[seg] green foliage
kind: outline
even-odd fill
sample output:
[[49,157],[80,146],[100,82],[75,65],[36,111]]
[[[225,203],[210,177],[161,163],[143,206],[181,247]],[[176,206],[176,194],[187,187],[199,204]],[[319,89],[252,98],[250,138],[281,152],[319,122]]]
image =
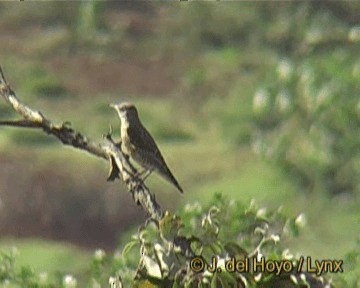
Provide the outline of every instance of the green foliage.
[[[255,152],[279,164],[302,188],[311,191],[324,191],[331,195],[347,192],[356,193],[360,192],[359,153],[360,103],[358,99],[359,92],[360,66],[358,59],[360,35],[357,22],[352,20],[359,8],[357,4],[316,4],[312,2],[294,4],[290,3],[264,3],[247,3],[211,6],[200,3],[176,17],[167,28],[176,43],[186,50],[191,60],[181,82],[183,93],[189,97],[193,106],[197,107],[206,103],[203,110],[207,121],[214,116],[221,122],[224,139],[233,143],[244,144],[251,143]],[[182,31],[190,31],[184,42]]]
[[357,242],[355,247],[349,252],[345,255],[345,260],[344,258],[345,265],[344,270],[345,268],[346,273],[343,273],[339,278],[338,276],[335,280],[335,285],[338,287],[359,287],[360,281],[359,274],[360,276],[360,238]]
[[[250,142],[255,152],[275,162],[298,183],[301,188],[311,191],[326,192],[331,195],[342,193],[360,193],[359,145],[360,109],[359,95],[360,63],[357,58],[360,43],[359,28],[351,23],[345,15],[335,17],[335,6],[329,5],[323,9],[318,9],[314,3],[302,3],[298,5],[284,4],[274,10],[275,3],[257,3],[257,5],[243,5],[233,12],[223,7],[200,6],[185,15],[195,28],[197,42],[203,51],[186,73],[182,85],[186,94],[192,96],[191,103],[198,103],[206,97],[217,95],[208,100],[203,109],[208,119],[214,115],[221,122],[225,140],[242,145]],[[256,25],[251,29],[229,33],[229,27],[246,27],[247,21],[255,23],[255,18],[259,19],[259,14],[263,25]],[[236,20],[235,14],[250,12],[246,18]],[[218,25],[218,20],[222,12],[229,16]],[[193,11],[197,11],[197,20],[191,18]],[[231,33],[238,33],[243,36],[238,38]],[[338,5],[344,9],[350,9],[345,5]],[[224,31],[221,35],[217,33],[218,29]],[[353,9],[360,9],[356,4]]]
[[[298,46],[305,47],[302,57],[280,58],[276,66],[271,69],[262,86],[255,92],[253,100],[253,122],[254,126],[253,141],[254,150],[268,158],[276,161],[297,180],[301,186],[313,191],[325,191],[333,195],[344,192],[360,193],[359,171],[357,163],[360,155],[357,148],[360,144],[359,131],[360,126],[358,72],[359,63],[355,61],[357,53],[356,48],[359,39],[345,46],[351,28],[337,27],[339,31],[334,44],[333,23],[330,16],[320,11],[311,24],[316,21],[316,27],[322,31],[316,34],[311,25],[305,38],[298,42]],[[298,53],[298,49],[291,52]]]
[[[251,269],[242,273],[232,272],[234,264],[228,263],[232,256],[236,261],[249,259],[250,263],[263,257],[267,260],[276,261],[287,261],[296,268],[297,261],[284,245],[283,240],[297,234],[299,228],[303,225],[302,216],[292,219],[288,219],[278,210],[268,212],[263,208],[259,209],[253,202],[248,206],[235,201],[230,201],[218,194],[208,206],[203,207],[198,203],[188,204],[179,212],[179,216],[173,215],[167,212],[159,223],[149,222],[144,225],[129,243],[125,245],[121,254],[117,252],[111,262],[97,259],[93,262],[93,271],[94,281],[104,284],[111,274],[113,279],[120,279],[125,287],[275,287],[281,283],[292,284],[295,280],[305,286],[307,281],[320,284],[319,280],[309,274],[302,276],[294,272],[277,275],[273,273],[259,273]],[[222,271],[209,271],[209,268],[214,262]]]
[[[253,201],[248,206],[236,201],[226,199],[218,193],[207,206],[202,206],[197,202],[185,205],[179,212],[179,217],[166,212],[160,223],[146,222],[123,248],[122,252],[115,252],[114,256],[110,257],[100,250],[95,252],[92,264],[92,278],[91,283],[98,285],[104,285],[110,282],[115,287],[356,287],[357,279],[356,268],[360,260],[358,247],[349,253],[344,260],[348,272],[345,277],[341,274],[334,277],[335,286],[330,285],[324,277],[318,278],[313,274],[304,272],[296,274],[296,268],[299,263],[286,246],[291,237],[298,235],[299,231],[306,223],[302,214],[292,219],[285,216],[280,210],[268,211],[264,208],[258,208]],[[248,259],[252,263],[256,258],[259,262],[260,257],[272,261],[285,261],[295,269],[288,273],[266,272],[262,273],[254,272],[251,268],[243,273],[234,272],[236,261]],[[209,271],[209,267],[215,264],[221,271]]]
[[[146,222],[123,248],[122,252],[117,252],[113,255],[108,255],[102,250],[96,250],[90,265],[90,277],[87,281],[89,287],[106,287],[110,282],[115,288],[122,287],[357,287],[360,250],[358,246],[348,253],[344,260],[347,273],[333,276],[334,285],[326,286],[328,281],[306,272],[298,274],[294,271],[276,274],[278,271],[259,273],[250,269],[241,273],[234,271],[237,263],[245,263],[246,259],[260,263],[262,257],[268,261],[285,261],[296,269],[299,261],[290,253],[285,244],[292,236],[296,236],[305,223],[302,214],[291,220],[281,213],[281,209],[267,212],[265,208],[258,208],[253,201],[248,205],[227,199],[218,194],[206,207],[196,203],[189,204],[179,211],[179,217],[166,212],[160,223]],[[8,253],[0,253],[0,284],[6,287],[23,287],[46,288],[58,287],[71,288],[78,287],[77,280],[73,275],[61,273],[49,274],[45,272],[37,273],[28,266],[15,266],[18,251],[15,248]],[[215,264],[221,271],[209,271],[210,266]]]
[[73,287],[78,284],[76,287],[82,287],[85,276],[87,280],[89,274],[87,270],[91,257],[88,253],[73,246],[63,243],[58,243],[42,240],[15,240],[1,241],[0,245],[0,287],[19,288],[29,287],[30,288],[58,288],[62,287],[67,288]]
[[15,269],[15,261],[17,252],[15,248],[11,252],[6,254],[2,252],[0,256],[0,283],[6,287],[20,288],[21,287],[44,288],[63,287],[56,279],[49,279],[46,273],[36,274],[30,267],[24,266],[19,269]]

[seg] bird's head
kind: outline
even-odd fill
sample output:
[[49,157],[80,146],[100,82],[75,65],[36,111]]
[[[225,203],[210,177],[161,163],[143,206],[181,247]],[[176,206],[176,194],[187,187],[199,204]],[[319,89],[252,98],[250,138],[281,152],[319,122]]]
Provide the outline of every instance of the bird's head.
[[129,118],[138,117],[137,109],[136,108],[132,103],[126,102],[121,102],[123,103],[113,104],[108,105],[113,108],[118,112],[120,119],[124,119],[125,120]]

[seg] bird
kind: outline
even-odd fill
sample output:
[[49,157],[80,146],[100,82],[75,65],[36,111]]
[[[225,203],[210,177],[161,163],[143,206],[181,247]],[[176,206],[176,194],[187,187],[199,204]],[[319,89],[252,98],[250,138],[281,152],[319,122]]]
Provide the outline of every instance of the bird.
[[147,174],[144,179],[150,175],[154,170],[165,179],[172,184],[183,194],[183,190],[174,176],[168,167],[154,139],[140,121],[137,109],[133,103],[125,102],[116,104],[110,104],[110,106],[116,110],[121,121],[120,137],[121,139],[121,149],[124,154],[128,156],[141,166]]

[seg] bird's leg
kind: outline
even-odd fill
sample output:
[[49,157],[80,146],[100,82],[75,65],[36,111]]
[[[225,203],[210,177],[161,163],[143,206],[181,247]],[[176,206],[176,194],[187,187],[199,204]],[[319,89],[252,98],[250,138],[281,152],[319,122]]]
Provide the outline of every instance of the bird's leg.
[[[132,176],[136,177],[138,176],[138,172],[137,171],[133,165],[130,160],[130,156],[124,153],[122,153],[130,171],[127,171],[128,173],[134,175]],[[119,149],[121,149],[121,140],[120,142],[115,144],[119,145]]]
[[145,176],[144,174],[143,178],[143,180],[144,182],[149,175],[150,177],[150,175],[153,171],[153,169],[151,169],[144,171]]
[[137,173],[136,176],[138,177],[142,176],[142,181],[145,181],[149,175],[153,172],[154,169],[146,169],[142,171]]
[[113,129],[111,124],[110,123],[109,130],[106,134],[104,134],[102,135],[103,139],[106,139],[114,144],[115,144],[115,143],[112,138]]

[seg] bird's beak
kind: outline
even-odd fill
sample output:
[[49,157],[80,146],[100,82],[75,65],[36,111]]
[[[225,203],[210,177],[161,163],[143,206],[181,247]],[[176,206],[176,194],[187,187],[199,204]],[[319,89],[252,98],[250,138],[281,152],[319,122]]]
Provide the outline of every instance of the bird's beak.
[[112,103],[108,105],[110,106],[109,107],[116,109],[116,104]]

